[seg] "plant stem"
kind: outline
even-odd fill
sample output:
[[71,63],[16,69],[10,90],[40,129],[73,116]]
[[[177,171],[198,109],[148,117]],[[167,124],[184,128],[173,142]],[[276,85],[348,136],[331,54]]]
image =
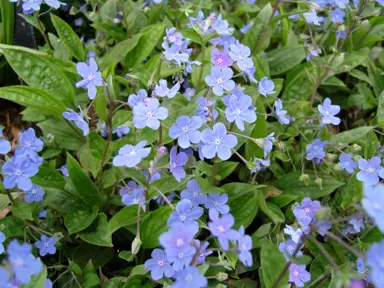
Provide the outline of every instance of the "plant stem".
[[348,250],[356,256],[356,257],[364,259],[365,257],[364,255],[354,248],[346,243],[341,239],[337,236],[331,232],[327,231],[325,231],[325,235],[326,235],[330,238],[334,240]]
[[156,190],[162,197],[172,210],[174,210],[174,206],[173,205],[169,200],[157,187],[153,186],[151,187]]
[[157,68],[155,79],[155,81],[161,80],[160,79],[161,73],[161,69],[163,62],[163,58],[161,57],[159,64]]
[[145,193],[144,191],[145,197],[145,211],[147,215],[149,212],[149,194],[148,189],[145,189]]
[[162,126],[160,123],[159,132],[159,147],[161,145],[162,141]]
[[112,136],[112,125],[113,107],[113,103],[112,98],[108,89],[107,85],[104,81],[104,87],[105,87],[108,98],[109,104],[109,111],[107,127],[108,127],[108,131],[107,140],[101,163],[100,171],[99,184],[99,191],[100,191],[102,195],[104,195],[103,182],[103,167],[105,163],[109,148]]
[[199,92],[201,87],[204,70],[204,63],[206,47],[204,42],[203,45],[201,47],[201,51],[202,57],[200,69],[198,80],[196,88],[196,95]]
[[213,168],[212,167],[211,183],[213,185],[215,185],[216,180],[215,177],[216,179],[217,169],[218,171],[217,162],[217,155],[214,159]]
[[137,229],[136,238],[140,239],[140,213],[141,205],[140,200],[138,204],[137,219]]
[[335,270],[339,270],[339,268],[335,261],[333,259],[325,249],[312,235],[308,234],[307,236],[309,240],[313,242],[318,248],[323,255],[324,255],[333,267]]
[[13,197],[9,191],[10,190],[6,190],[7,195],[13,207],[15,205],[15,201]]

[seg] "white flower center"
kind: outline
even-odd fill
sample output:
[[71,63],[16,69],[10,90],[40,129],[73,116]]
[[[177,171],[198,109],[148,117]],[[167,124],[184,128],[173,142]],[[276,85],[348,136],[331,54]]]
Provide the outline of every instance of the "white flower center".
[[181,221],[185,221],[186,220],[186,216],[184,215],[180,215],[180,219]]
[[223,79],[220,77],[217,79],[217,83],[222,84],[223,83]]
[[163,260],[159,260],[157,261],[158,265],[162,267],[164,264]]
[[310,208],[306,208],[303,210],[307,213],[309,213],[311,211]]
[[150,119],[152,119],[153,115],[152,112],[147,112],[147,117]]
[[293,273],[293,274],[295,277],[299,276],[299,273],[296,269]]
[[216,145],[220,145],[221,144],[221,140],[219,139],[215,139],[215,143]]
[[90,74],[88,77],[89,82],[90,81],[94,80],[96,76],[94,74]]
[[133,204],[138,204],[139,200],[138,202],[138,199],[134,199],[133,202]]
[[218,65],[219,64],[223,63],[223,60],[220,56],[217,60]]
[[19,176],[23,173],[19,170],[18,170],[14,173],[18,176]]
[[373,172],[377,169],[370,167],[369,167],[368,170],[368,172]]
[[217,226],[217,230],[221,233],[222,233],[226,230],[225,229],[222,225],[218,225],[220,226]]
[[213,203],[216,208],[219,204],[217,201],[214,201]]
[[185,254],[181,253],[177,256],[181,259],[185,256],[183,255]]
[[241,114],[241,110],[240,109],[236,109],[236,111],[235,111],[237,115],[240,115]]
[[50,245],[48,243],[44,243],[44,246],[47,247]]
[[186,133],[188,132],[188,127],[183,127],[182,130],[185,134]]
[[188,274],[185,278],[186,281],[189,282],[193,280],[193,276],[190,274]]

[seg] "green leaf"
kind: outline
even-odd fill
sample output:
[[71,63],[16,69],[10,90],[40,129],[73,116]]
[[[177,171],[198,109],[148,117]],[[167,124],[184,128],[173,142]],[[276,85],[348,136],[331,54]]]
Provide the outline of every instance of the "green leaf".
[[[33,26],[37,29],[42,33],[44,33],[46,30],[45,25],[40,20],[40,25],[37,19],[38,19],[35,15],[25,14],[19,13],[18,16],[23,17],[25,21]],[[13,43],[9,43],[7,44],[11,44]]]
[[10,86],[0,88],[0,98],[8,100],[17,103],[26,107],[30,107],[34,108],[39,109],[39,113],[46,115],[54,115],[61,116],[66,109],[65,105],[57,98],[47,92],[43,90],[31,87],[25,86]]
[[346,187],[345,188],[345,192],[343,196],[343,200],[341,206],[345,210],[349,208],[353,205],[361,200],[363,196],[363,186],[361,181],[360,181],[356,178],[356,174],[354,174],[352,178],[349,181]]
[[76,128],[72,129],[70,125],[67,121],[62,118],[51,118],[47,120],[38,124],[38,125],[43,131],[44,136],[47,137],[48,134],[50,134],[54,137],[54,141],[58,146],[67,150],[72,150],[76,151],[80,149],[80,148],[85,142],[85,138],[75,132],[74,129],[81,131]]
[[126,63],[127,67],[133,67],[142,62],[153,50],[163,35],[165,27],[165,24],[157,24],[144,28],[141,33],[142,35],[140,38],[138,43],[134,49],[129,52],[126,59]]
[[138,170],[136,170],[132,168],[128,168],[124,167],[125,168],[119,167],[114,167],[119,179],[124,179],[129,178],[133,180],[139,184],[145,187],[147,186],[147,183],[146,178],[143,173],[142,173]]
[[220,176],[220,180],[222,180],[229,176],[235,170],[239,163],[238,162],[224,161],[226,162],[222,162],[218,163],[218,170],[217,174]]
[[78,162],[67,152],[67,163],[69,175],[72,182],[76,190],[78,195],[84,202],[90,206],[100,206],[100,195],[95,185],[83,171],[80,166]]
[[8,216],[0,220],[0,231],[4,233],[7,237],[14,237],[23,236],[25,228],[24,227],[24,223],[23,219],[15,216]]
[[8,1],[0,1],[0,8],[1,18],[0,16],[1,21],[0,38],[0,43],[9,44],[9,45],[13,44],[14,28],[14,7],[15,7],[14,3],[12,3]]
[[35,88],[39,88],[48,92],[62,101],[69,104],[75,97],[74,87],[62,70],[62,68],[54,64],[45,54],[32,49],[15,46],[11,46],[0,44],[0,52],[2,52],[13,69],[28,85]]
[[103,213],[99,213],[98,217],[96,219],[91,225],[91,226],[84,230],[79,233],[80,238],[87,242],[98,246],[102,246],[111,247],[113,246],[112,241],[111,235],[107,233],[107,216]]
[[102,61],[102,67],[105,68],[109,66],[114,66],[122,60],[131,50],[135,48],[139,41],[142,35],[138,34],[131,38],[120,42],[114,46],[113,47],[103,58]]
[[375,64],[374,63],[370,61],[368,65],[368,75],[371,81],[372,86],[374,89],[374,90],[376,97],[380,97],[381,94],[384,90],[384,77],[382,73],[381,69],[377,68]]
[[[93,156],[98,159],[102,160],[104,156],[106,146],[106,142],[98,133],[91,131],[88,135],[88,145]],[[108,151],[107,156],[105,160],[108,161],[112,151]]]
[[84,281],[83,285],[86,287],[92,287],[98,285],[100,285],[100,281],[99,276],[95,273],[86,273],[84,276]]
[[85,57],[85,53],[83,45],[76,33],[72,30],[71,26],[63,20],[53,14],[51,14],[51,19],[54,26],[61,40],[64,44],[71,52],[76,59],[80,61],[83,61]]
[[[266,118],[259,115],[256,120],[255,125],[250,136],[250,137],[255,139],[258,138],[265,138],[267,135],[267,125]],[[246,160],[250,160],[255,157],[258,158],[263,158],[264,152],[264,150],[257,145],[257,144],[252,141],[248,141],[245,147],[246,147],[245,154],[246,152]],[[258,113],[266,113],[263,100],[262,101],[262,97],[259,96],[256,101],[256,105],[255,105]]]
[[257,45],[261,46],[261,40],[266,46],[269,42],[270,34],[267,38],[268,31],[264,36],[264,32],[268,27],[268,22],[272,15],[272,7],[270,3],[265,5],[254,20],[254,23],[251,29],[245,34],[244,39],[244,44],[250,48],[252,55],[256,48],[260,49],[262,47],[256,47]]
[[30,282],[22,287],[25,288],[43,288],[45,287],[45,283],[47,279],[47,270],[45,266],[44,266],[43,270],[41,273],[32,276]]
[[44,166],[40,166],[37,174],[31,178],[32,182],[44,188],[53,188],[61,190],[63,190],[65,185],[65,180],[63,176],[56,170],[52,168]]
[[98,214],[98,207],[96,206],[91,207],[93,208],[81,206],[79,207],[77,206],[72,209],[70,213],[69,213],[65,216],[64,223],[70,235],[71,234],[72,234],[83,230],[90,226],[92,223],[96,218]]
[[134,256],[131,251],[121,251],[118,256],[119,256],[119,258],[123,259],[129,262],[133,261],[134,260]]
[[329,144],[337,144],[341,143],[344,144],[348,144],[353,143],[364,137],[369,132],[375,127],[371,126],[362,126],[364,127],[360,127],[336,134],[332,136],[329,142]]
[[283,191],[287,195],[295,195],[299,196],[302,192],[306,197],[313,199],[317,199],[331,193],[339,187],[345,184],[337,180],[328,174],[329,173],[319,172],[317,173],[318,177],[322,179],[323,185],[322,190],[315,182],[316,176],[313,171],[304,171],[304,173],[309,175],[310,180],[307,186],[302,182],[298,178],[302,175],[301,171],[296,171],[287,174],[283,176],[278,180],[277,184],[277,188]]
[[178,190],[181,187],[189,180],[193,177],[192,176],[188,176],[183,179],[179,183],[173,176],[169,176],[157,180],[152,182],[151,183],[149,189],[149,199],[151,199],[159,194],[157,191],[154,187],[155,187],[159,190],[164,194],[166,194],[172,191]]
[[270,70],[270,75],[273,76],[281,74],[293,68],[297,67],[306,56],[306,52],[302,46],[295,47],[284,47],[278,48],[268,52],[267,57]]
[[141,225],[140,232],[142,243],[141,247],[146,248],[156,248],[159,244],[158,239],[162,233],[168,230],[167,222],[170,215],[172,211],[168,206],[164,206],[150,213],[145,219]]
[[32,211],[31,206],[27,203],[23,201],[19,202],[16,202],[15,205],[12,206],[12,212],[13,216],[19,217],[23,219],[32,220],[33,220]]
[[81,166],[87,170],[92,173],[93,177],[96,178],[98,173],[99,173],[101,166],[101,160],[98,159],[93,156],[89,147],[85,147],[80,151],[79,155],[79,159]]
[[137,222],[137,217],[138,209],[137,205],[130,205],[132,206],[125,207],[116,213],[110,220],[108,224],[107,231],[109,235],[113,233],[122,227],[131,225]]
[[378,124],[380,127],[384,127],[384,90],[380,95],[379,99],[379,103],[377,113],[377,120]]
[[285,221],[285,217],[283,213],[279,207],[272,203],[268,202],[265,201],[264,196],[260,194],[260,196],[258,198],[259,206],[261,211],[270,218],[273,222],[277,224],[280,223],[284,223]]
[[[272,287],[274,283],[277,279],[279,275],[283,270],[286,264],[286,261],[283,254],[278,250],[278,245],[266,239],[264,239],[261,246],[260,252],[260,256],[262,280],[264,287]],[[288,273],[285,273],[278,285],[273,287],[286,287],[288,280]]]
[[251,224],[257,213],[258,209],[258,196],[260,192],[257,185],[242,183],[230,183],[221,187],[228,195],[228,205],[230,206],[230,210],[235,219],[235,229],[239,228],[242,224],[246,228]]

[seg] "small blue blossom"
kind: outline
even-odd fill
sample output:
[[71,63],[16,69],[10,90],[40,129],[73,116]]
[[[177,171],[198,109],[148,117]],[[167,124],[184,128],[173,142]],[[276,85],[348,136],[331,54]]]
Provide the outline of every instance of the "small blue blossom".
[[86,136],[89,134],[89,127],[88,123],[84,120],[84,116],[77,113],[73,110],[69,108],[66,109],[70,112],[64,112],[63,111],[62,116],[69,121],[73,121],[75,123],[77,127],[83,131],[83,135]]
[[212,67],[210,71],[210,75],[205,76],[205,81],[207,85],[211,87],[213,89],[213,93],[217,96],[222,96],[224,92],[224,90],[226,91],[230,91],[234,89],[235,87],[235,82],[231,79],[233,75],[233,71],[231,69],[227,67],[221,70],[220,68],[216,67]]
[[275,85],[273,81],[268,79],[268,77],[264,77],[259,81],[258,90],[259,93],[264,96],[267,97],[267,95],[270,95],[276,93],[276,91],[274,91]]
[[221,51],[219,49],[215,48],[212,49],[211,58],[211,63],[221,69],[223,69],[232,65],[233,63],[233,62],[229,54],[228,50],[225,49]]
[[180,32],[176,32],[176,28],[174,27],[169,29],[167,27],[166,30],[166,35],[167,39],[169,42],[170,43],[178,45],[182,45],[182,34]]
[[213,251],[211,250],[207,250],[208,245],[209,247],[209,242],[205,241],[206,242],[200,243],[200,241],[196,239],[194,240],[195,244],[195,248],[196,246],[198,249],[198,254],[199,256],[197,258],[196,264],[201,264],[205,262],[205,258],[213,253]]
[[120,138],[123,137],[123,136],[128,134],[130,132],[130,128],[127,126],[119,126],[113,129],[113,133],[118,134],[116,135]]
[[272,150],[273,148],[273,143],[275,140],[274,136],[274,132],[273,132],[266,137],[263,140],[264,158],[266,158]]
[[329,124],[338,125],[340,124],[340,118],[334,116],[340,112],[340,106],[338,105],[331,105],[331,100],[328,98],[326,98],[323,103],[318,105],[318,109],[319,111],[322,115],[321,121],[321,125],[325,125]]
[[191,142],[192,143],[196,144],[200,142],[200,131],[197,130],[202,126],[203,122],[200,116],[195,116],[189,117],[187,116],[181,116],[176,119],[176,123],[169,129],[169,136],[173,139],[178,139],[178,143],[180,147],[185,149],[191,146]]
[[225,112],[227,121],[231,123],[235,122],[240,131],[244,131],[244,122],[251,123],[255,122],[257,118],[255,111],[255,109],[252,105],[252,98],[249,96],[244,94],[240,94],[240,98],[233,94],[229,96],[228,104]]
[[195,97],[196,92],[194,88],[188,87],[187,87],[184,92],[183,95],[189,102],[194,95]]
[[63,176],[68,177],[69,177],[69,173],[68,171],[67,164],[65,164],[61,166],[60,169],[61,172]]
[[322,18],[318,17],[316,13],[316,11],[309,11],[311,12],[307,12],[303,13],[303,15],[305,19],[308,24],[313,24],[317,26],[320,26],[320,22],[322,22]]
[[308,197],[307,197],[302,200],[301,205],[298,205],[294,206],[293,210],[293,214],[294,214],[298,222],[301,226],[308,226],[312,223],[315,218],[315,215],[318,210],[321,206],[319,201],[313,201]]
[[255,166],[251,171],[251,173],[257,173],[257,172],[265,170],[265,168],[269,167],[270,165],[270,160],[268,159],[261,159],[255,158],[257,159],[254,159]]
[[144,101],[148,96],[148,94],[146,90],[142,89],[140,89],[137,94],[130,94],[128,98],[128,105],[132,108],[140,103],[144,102]]
[[383,178],[384,176],[384,168],[381,167],[381,161],[380,157],[375,156],[368,160],[363,159],[359,159],[358,161],[358,165],[360,170],[356,175],[357,179],[369,185],[376,185],[379,181],[379,176]]
[[180,223],[176,223],[176,224],[171,226],[169,230],[161,235],[159,239],[160,244],[165,248],[166,255],[170,253],[175,254],[178,252],[184,251],[190,247],[190,244],[198,230],[198,227],[194,225],[184,225]]
[[170,263],[173,263],[173,267],[176,272],[181,271],[184,267],[188,267],[192,260],[196,252],[194,247],[190,246],[186,246],[184,249],[180,250],[173,250],[167,251],[167,258]]
[[351,174],[354,173],[355,169],[358,168],[358,164],[352,159],[353,155],[352,153],[346,153],[348,154],[342,153],[339,157],[339,166],[346,171]]
[[230,207],[226,204],[228,201],[228,196],[227,194],[223,194],[221,195],[217,193],[210,193],[204,200],[204,204],[206,208],[206,209],[213,210],[217,210],[220,214],[225,214],[229,213]]
[[163,47],[165,51],[163,52],[164,56],[167,60],[171,62],[173,61],[179,66],[181,66],[182,63],[185,63],[189,61],[189,54],[183,51],[181,46],[174,44],[170,45],[172,46],[170,48],[167,42],[163,42],[162,47]]
[[[291,260],[291,259],[294,255],[298,257],[302,256],[304,254],[300,251],[298,251],[295,255],[295,251],[297,250],[299,243],[296,242],[292,240],[288,240],[285,242],[283,242],[279,244],[279,250],[283,253],[285,258],[287,262]],[[302,245],[301,243],[300,245]]]
[[187,199],[182,199],[176,206],[175,210],[170,216],[168,220],[167,225],[170,226],[174,225],[176,223],[181,223],[185,225],[197,225],[196,221],[200,218],[204,211],[203,208],[199,207],[193,207],[193,205],[191,201]]
[[146,269],[151,272],[151,275],[152,279],[156,281],[161,279],[164,276],[169,278],[173,276],[175,272],[173,268],[170,264],[165,256],[164,251],[160,249],[154,249],[151,254],[152,258],[147,260],[144,264],[145,269]]
[[256,72],[256,68],[254,66],[250,68],[243,71],[242,72],[243,75],[247,78],[248,78],[249,81],[255,83],[255,84],[258,83],[258,82],[254,76],[255,72]]
[[48,237],[44,235],[42,235],[40,241],[35,242],[35,247],[39,249],[39,252],[40,256],[44,256],[48,254],[53,255],[56,253],[56,249],[55,245],[56,243],[56,239],[53,237]]
[[206,194],[201,194],[201,189],[197,181],[195,180],[189,180],[186,185],[187,189],[181,191],[181,195],[180,193],[182,199],[187,199],[191,201],[193,205],[197,206],[206,203]]
[[90,57],[89,65],[88,65],[84,62],[80,62],[76,64],[76,69],[78,74],[80,74],[83,78],[84,79],[76,83],[76,87],[79,88],[86,88],[88,91],[88,96],[91,100],[95,98],[97,93],[97,88],[95,87],[99,87],[103,85],[103,80],[100,72],[94,59]]
[[245,235],[245,230],[243,226],[241,226],[239,230],[239,237],[237,240],[238,257],[241,262],[247,267],[251,267],[253,263],[253,260],[252,255],[250,251],[252,250],[252,237],[248,235]]
[[227,20],[222,20],[222,15],[219,15],[215,21],[213,22],[212,27],[219,35],[230,35],[233,33],[234,29],[230,27]]
[[209,217],[211,221],[208,224],[210,230],[213,236],[217,237],[219,243],[221,248],[226,251],[229,249],[229,241],[233,241],[238,240],[239,236],[240,236],[238,231],[231,229],[234,224],[234,217],[230,214],[224,214],[220,219],[219,212],[215,209],[209,209]]
[[307,145],[306,150],[306,159],[309,160],[314,160],[316,164],[321,163],[322,159],[324,158],[326,154],[324,150],[324,147],[327,145],[328,141],[321,141],[321,139],[317,138],[311,143]]
[[306,58],[307,61],[311,61],[313,58],[314,57],[318,57],[319,55],[319,53],[317,49],[315,48],[314,48],[310,50]]
[[34,10],[35,11],[39,11],[40,9],[40,5],[42,4],[42,0],[26,0],[28,1],[23,1],[22,7],[23,9],[23,13],[26,14],[32,14]]
[[129,194],[133,191],[139,187],[139,185],[134,181],[129,181],[126,186],[126,187],[121,188],[119,191],[119,195],[123,197],[124,195]]
[[120,148],[119,153],[113,160],[113,165],[118,167],[123,166],[125,166],[129,168],[135,167],[137,165],[141,162],[143,158],[146,158],[149,154],[151,150],[151,148],[145,148],[147,141],[143,140],[145,141],[141,141],[137,144],[135,146],[128,144]]
[[56,9],[60,8],[61,5],[65,6],[66,4],[66,3],[56,0],[44,0],[45,3],[49,6]]
[[227,134],[227,129],[223,123],[219,122],[214,125],[212,129],[206,129],[202,131],[201,135],[201,139],[203,143],[202,149],[202,153],[205,158],[210,159],[214,158],[216,154],[220,159],[224,161],[229,159],[232,154],[231,149],[237,145],[237,138],[231,134]]
[[324,236],[326,231],[330,230],[332,226],[332,225],[331,221],[327,220],[325,221],[319,221],[315,223],[317,227],[317,231],[320,235]]
[[47,210],[45,209],[41,209],[38,214],[38,218],[41,219],[45,219],[47,216]]
[[253,24],[252,20],[250,23],[243,26],[240,30],[241,33],[245,34],[252,28]]
[[346,37],[346,31],[344,30],[337,30],[336,33],[336,38],[339,39],[345,39]]
[[173,147],[170,151],[170,164],[169,162],[170,171],[178,182],[182,181],[180,180],[186,177],[186,174],[183,168],[183,167],[188,161],[188,156],[183,152],[177,153],[177,147]]
[[381,287],[384,282],[384,267],[382,263],[383,263],[384,255],[384,240],[381,240],[381,242],[375,243],[370,246],[367,252],[367,266],[370,268],[369,273],[369,278],[372,283],[377,287]]
[[157,84],[154,91],[157,96],[163,97],[174,98],[177,93],[180,89],[180,82],[177,82],[173,87],[169,89],[167,86],[167,81],[163,79],[161,79],[158,86]]
[[204,276],[200,274],[199,269],[193,266],[189,266],[183,270],[176,273],[174,277],[177,279],[175,281],[171,288],[202,288],[207,286],[208,285],[208,281],[207,280]]
[[292,263],[289,267],[289,282],[293,283],[298,287],[304,287],[304,283],[305,283],[311,280],[311,274],[307,271],[305,269],[305,265],[300,265]]
[[145,210],[145,203],[144,190],[146,190],[142,187],[140,186],[136,189],[135,189],[131,192],[122,196],[122,202],[125,206],[129,206],[133,205],[140,204],[143,210]]
[[33,184],[32,188],[24,192],[25,193],[25,197],[24,198],[27,203],[37,202],[41,202],[43,199],[45,193],[43,189],[39,186],[35,184]]
[[221,37],[217,37],[215,38],[210,40],[210,43],[214,45],[219,45],[223,47],[223,48],[227,50],[231,47],[229,46],[236,43],[236,38],[232,36],[228,35],[225,35]]
[[0,232],[0,254],[3,254],[5,250],[4,247],[3,243],[6,239],[6,237],[3,232]]
[[364,230],[364,218],[363,216],[358,214],[353,214],[348,222],[349,226],[348,227],[348,232],[352,234],[357,234]]
[[340,8],[343,9],[345,9],[347,5],[348,5],[350,1],[348,0],[331,0],[329,1],[331,5],[331,6],[335,6],[335,5]]
[[366,269],[365,263],[364,262],[362,258],[358,258],[356,261],[357,271],[360,273],[365,273]]
[[19,145],[21,145],[17,148],[20,149],[20,154],[34,154],[34,152],[40,152],[43,148],[44,144],[43,141],[35,136],[35,131],[33,128],[29,128],[28,130],[20,132],[19,135]]
[[279,122],[283,125],[285,124],[289,124],[291,119],[289,115],[285,115],[287,114],[287,111],[285,110],[283,110],[283,105],[281,99],[277,99],[274,104],[276,117],[277,117]]
[[[200,117],[202,120],[204,124],[205,122],[206,124],[208,116],[211,120],[215,120],[218,116],[218,112],[214,107],[216,102],[213,100],[207,100],[205,97],[201,96],[196,99],[195,103],[199,105],[196,111],[196,115]],[[211,109],[209,108],[212,107]]]
[[146,100],[146,104],[140,103],[133,107],[133,123],[136,128],[141,129],[147,126],[148,127],[156,131],[160,126],[160,120],[165,120],[168,116],[168,110],[163,107],[159,107],[160,104],[157,98],[150,98]]
[[373,186],[365,184],[363,186],[364,196],[362,200],[362,205],[365,211],[375,222],[378,228],[382,232],[384,232],[384,184],[380,183]]
[[337,8],[331,12],[331,21],[334,23],[340,24],[344,22],[344,20],[346,13],[342,10],[338,8]]
[[4,164],[1,171],[7,175],[4,178],[3,184],[6,189],[11,189],[17,186],[20,190],[26,191],[32,188],[32,183],[30,178],[37,174],[39,168],[34,164],[33,164],[27,156],[21,156],[16,158],[14,157],[9,161]]
[[240,70],[243,71],[250,69],[254,66],[253,61],[251,57],[251,53],[250,48],[238,42],[235,44],[231,44],[230,46],[230,50],[229,54],[233,61],[235,61]]
[[310,231],[310,227],[308,226],[303,226],[305,227],[295,229],[294,227],[288,225],[287,224],[285,229],[284,227],[284,233],[290,236],[292,241],[293,241],[297,244],[299,244],[300,241],[301,243],[301,238],[303,235],[304,234],[308,234]]

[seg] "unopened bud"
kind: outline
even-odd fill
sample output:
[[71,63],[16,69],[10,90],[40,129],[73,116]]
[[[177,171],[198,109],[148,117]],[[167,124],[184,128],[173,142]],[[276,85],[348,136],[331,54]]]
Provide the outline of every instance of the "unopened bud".
[[329,160],[329,161],[333,162],[337,159],[338,155],[336,154],[331,153],[327,153],[327,157]]
[[142,242],[141,239],[136,237],[132,243],[131,248],[132,254],[135,255],[139,252]]
[[158,155],[163,155],[167,154],[167,148],[165,146],[162,146],[158,147],[157,151]]
[[300,181],[304,183],[304,184],[308,186],[309,184],[310,178],[308,174],[302,174],[299,178]]
[[353,144],[352,147],[354,152],[360,152],[362,148],[360,148],[362,147],[356,144]]
[[285,151],[285,143],[280,141],[279,143],[278,141],[278,146],[279,150],[284,151]]
[[336,171],[341,171],[342,169],[339,164],[334,164],[333,169]]
[[323,189],[322,182],[323,184],[322,179],[323,178],[318,178],[318,176],[315,180],[315,182],[319,187],[321,191]]
[[228,279],[228,275],[227,273],[219,272],[216,276],[216,280],[220,281],[224,281]]

